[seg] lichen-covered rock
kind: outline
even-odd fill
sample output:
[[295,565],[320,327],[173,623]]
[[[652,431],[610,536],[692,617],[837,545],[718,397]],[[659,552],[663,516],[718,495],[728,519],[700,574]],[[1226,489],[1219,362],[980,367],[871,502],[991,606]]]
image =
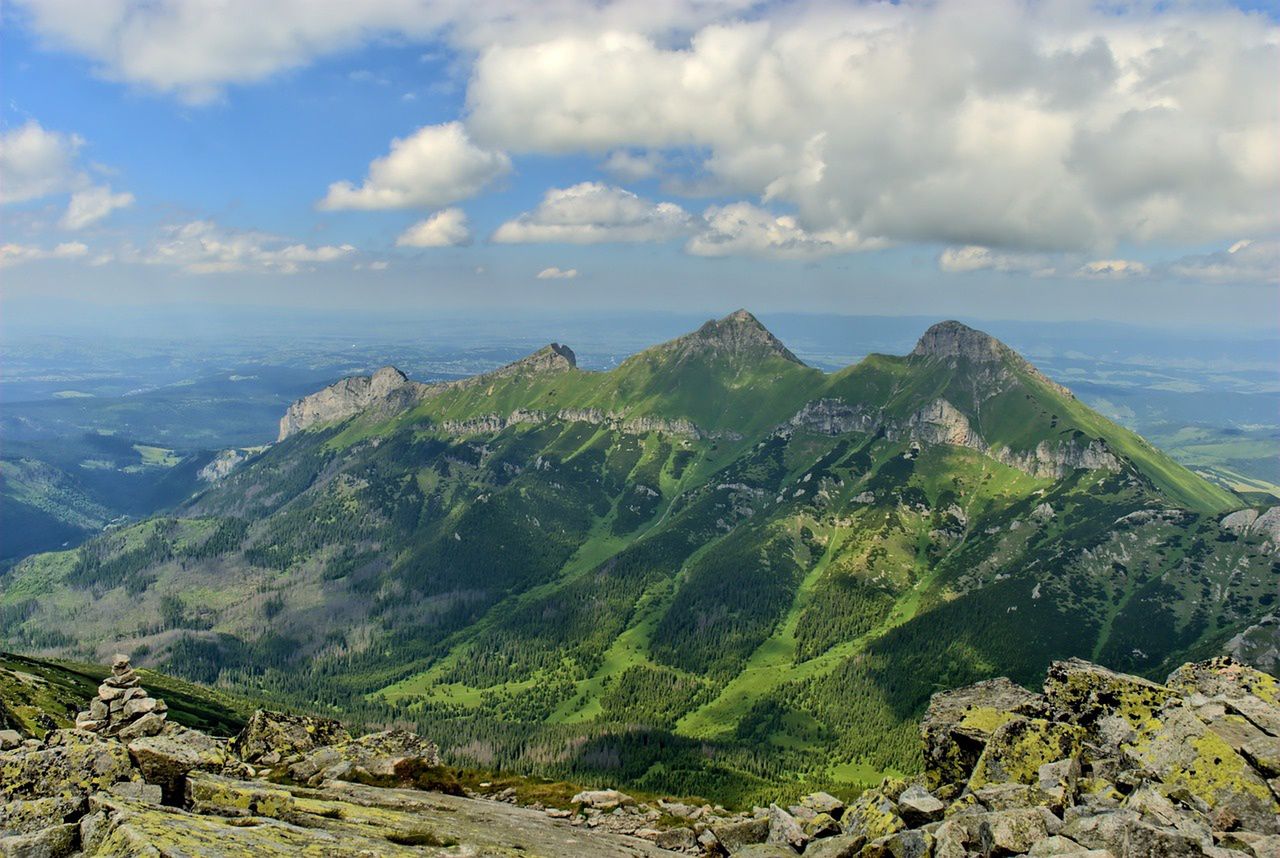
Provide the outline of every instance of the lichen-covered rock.
[[617,790],[607,789],[605,790],[593,790],[583,791],[575,794],[571,800],[576,804],[580,804],[602,810],[610,810],[619,806],[636,804],[634,798]]
[[1064,758],[1074,759],[1080,754],[1084,733],[1084,729],[1073,724],[1056,722],[1037,718],[1013,717],[992,732],[969,780],[969,788],[975,790],[987,784],[998,783],[1038,784],[1040,767]]
[[6,802],[16,799],[59,797],[80,797],[104,788],[117,781],[140,779],[123,744],[80,731],[59,730],[49,733],[44,744],[34,749],[23,747],[0,753],[0,801]]
[[232,751],[244,761],[252,764],[275,765],[287,757],[307,752],[316,748],[351,741],[351,736],[343,725],[336,720],[309,716],[301,716],[257,709],[241,732],[232,742]]
[[845,803],[838,798],[826,792],[821,791],[804,796],[800,801],[801,805],[810,809],[819,814],[824,813],[830,815],[834,818],[839,819],[845,808]]
[[945,785],[963,784],[967,781],[992,733],[1011,718],[1019,714],[1036,714],[1043,704],[1041,697],[1005,679],[1001,678],[933,695],[921,726],[927,788],[935,791]]
[[846,811],[841,820],[845,833],[864,836],[868,841],[874,841],[904,829],[908,826],[899,813],[896,803],[879,789],[865,791]]
[[61,858],[72,855],[76,850],[78,831],[76,824],[59,824],[34,832],[6,835],[0,835],[0,857],[5,858]]
[[1171,787],[1181,787],[1208,805],[1215,828],[1225,830],[1240,828],[1266,833],[1280,833],[1280,807],[1266,782],[1230,744],[1208,727],[1186,708],[1174,707],[1160,711],[1156,724],[1125,749],[1135,765],[1151,773]]
[[900,831],[868,843],[861,852],[862,858],[928,858],[933,851],[934,839],[932,833],[916,829]]
[[[462,790],[452,773],[441,767],[438,746],[414,733],[403,730],[388,730],[316,749],[297,758],[286,761],[285,769],[290,780],[317,785],[330,778],[376,786],[392,786],[411,787],[461,794]],[[611,793],[615,802],[608,807],[634,803],[630,797],[616,791],[597,791],[593,800],[603,803],[595,806],[603,808]]]
[[1044,696],[1053,720],[1077,725],[1087,729],[1090,738],[1104,748],[1111,748],[1125,737],[1128,730],[1143,728],[1163,706],[1177,698],[1177,693],[1169,688],[1139,677],[1121,674],[1079,659],[1053,662],[1048,671],[1044,686]]
[[161,787],[167,800],[173,800],[182,795],[184,780],[189,772],[196,770],[220,772],[226,767],[229,757],[226,743],[200,732],[171,724],[163,734],[135,739],[128,744],[128,751],[147,782]]
[[33,833],[52,826],[63,824],[69,819],[78,818],[86,806],[86,799],[81,796],[53,796],[49,797],[26,799],[14,799],[0,803],[0,834],[7,835]]

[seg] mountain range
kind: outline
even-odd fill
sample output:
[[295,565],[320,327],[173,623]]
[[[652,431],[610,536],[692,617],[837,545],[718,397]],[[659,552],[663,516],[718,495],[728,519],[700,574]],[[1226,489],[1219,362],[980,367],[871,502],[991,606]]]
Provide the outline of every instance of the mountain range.
[[874,355],[832,374],[806,366],[749,313],[741,310],[599,373],[578,369],[572,349],[555,343],[497,371],[447,383],[419,384],[392,367],[336,383],[293,404],[281,420],[279,438],[169,515],[107,533],[74,550],[31,556],[0,578],[0,641],[24,651],[101,661],[116,650],[176,674],[356,718],[412,721],[459,760],[559,774],[608,771],[613,782],[687,794],[742,796],[780,779],[851,785],[922,767],[915,726],[932,692],[999,675],[1038,685],[1051,661],[1077,656],[1157,678],[1182,662],[1220,652],[1276,611],[1280,514],[1253,508],[1090,409],[998,340],[953,321],[931,326],[908,356]]

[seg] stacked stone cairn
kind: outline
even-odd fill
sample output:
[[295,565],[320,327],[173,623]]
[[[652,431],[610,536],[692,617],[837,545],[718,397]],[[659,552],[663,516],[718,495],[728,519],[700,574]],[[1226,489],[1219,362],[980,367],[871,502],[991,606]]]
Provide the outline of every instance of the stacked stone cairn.
[[80,712],[76,718],[76,728],[106,736],[117,737],[124,741],[158,734],[164,729],[168,706],[163,700],[150,697],[140,685],[140,681],[127,656],[118,654],[113,657],[112,672],[99,687],[97,697],[91,700],[88,710]]

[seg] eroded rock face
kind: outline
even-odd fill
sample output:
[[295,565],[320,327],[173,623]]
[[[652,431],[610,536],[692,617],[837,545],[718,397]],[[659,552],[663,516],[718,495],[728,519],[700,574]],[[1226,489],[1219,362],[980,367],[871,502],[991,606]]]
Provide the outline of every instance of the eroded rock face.
[[429,397],[453,388],[483,386],[497,379],[518,375],[565,372],[576,367],[575,354],[566,346],[553,343],[526,357],[488,373],[449,383],[426,384],[409,380],[403,372],[392,366],[382,367],[370,376],[356,376],[343,379],[322,390],[302,398],[292,404],[280,422],[278,440],[282,441],[294,434],[311,427],[340,421],[365,412],[389,415],[402,411]]

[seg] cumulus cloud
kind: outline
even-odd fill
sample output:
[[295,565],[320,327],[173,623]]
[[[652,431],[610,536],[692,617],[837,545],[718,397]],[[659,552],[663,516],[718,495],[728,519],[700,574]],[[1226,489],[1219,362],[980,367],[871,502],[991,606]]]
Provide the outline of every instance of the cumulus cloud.
[[661,241],[685,235],[692,227],[692,218],[677,204],[646,200],[625,189],[593,182],[584,182],[568,188],[548,190],[537,208],[501,225],[494,233],[493,240],[500,243],[558,242],[581,244]]
[[435,213],[428,218],[413,224],[397,238],[396,245],[407,247],[443,247],[467,245],[471,242],[471,234],[465,213],[460,208],[448,208]]
[[785,258],[813,258],[849,251],[869,249],[883,246],[883,242],[863,240],[854,230],[842,229],[807,230],[801,227],[796,218],[788,215],[777,216],[766,210],[746,202],[740,202],[722,206],[711,206],[703,213],[704,229],[689,239],[685,249],[692,254],[702,256],[720,256],[739,254]]
[[473,144],[461,122],[452,122],[423,127],[407,138],[393,140],[388,154],[371,162],[364,182],[358,187],[347,181],[334,182],[319,205],[322,210],[356,209],[369,210],[440,206],[472,197],[494,180],[510,172],[511,160],[504,152],[485,149]]
[[255,270],[291,274],[310,264],[327,263],[349,258],[356,253],[356,248],[349,244],[310,246],[265,233],[227,229],[211,221],[201,220],[172,226],[144,253],[131,257],[129,261],[176,266],[189,273],[204,274]]
[[34,119],[17,128],[0,135],[0,203],[16,203],[65,192],[82,182],[83,178],[76,167],[78,152],[85,142],[77,135],[46,130]]
[[[88,56],[107,75],[194,99],[390,35],[423,41],[443,37],[469,62],[466,131],[489,153],[697,152],[706,176],[729,195],[786,207],[810,231],[854,232],[861,237],[1032,252],[1071,251],[1089,255],[1124,242],[1202,241],[1275,233],[1279,229],[1280,113],[1273,86],[1280,63],[1280,25],[1223,4],[1026,3],[1021,0],[942,0],[926,3],[763,4],[749,0],[559,0],[510,14],[509,0],[380,0],[343,4],[223,0],[214,16],[202,0],[139,4],[125,0],[20,0],[34,29],[50,44]],[[325,201],[335,207],[444,206],[460,200],[508,168],[501,159],[483,165],[473,182],[414,178],[428,163],[399,176],[393,150],[385,178],[371,173],[362,188],[338,182]],[[645,166],[622,156],[613,165],[637,178]]]
[[1133,7],[1118,15],[1077,4],[1031,4],[1006,0],[944,0],[926,4],[832,4],[765,14],[762,20],[720,22],[698,29],[686,45],[639,32],[578,30],[536,41],[490,44],[477,58],[468,92],[468,125],[478,139],[516,151],[560,153],[641,149],[706,151],[705,171],[741,196],[786,204],[812,229],[854,230],[860,236],[1033,251],[1087,251],[1125,241],[1183,240],[1279,228],[1280,113],[1270,85],[1280,64],[1280,27],[1233,9]]
[[72,194],[66,211],[59,222],[63,228],[73,230],[81,229],[105,218],[113,211],[130,206],[134,203],[135,199],[131,193],[113,193],[109,186],[94,186],[82,191],[78,191]]
[[1259,283],[1280,281],[1280,239],[1256,240],[1243,239],[1235,242],[1226,250],[1210,254],[1185,256],[1168,266],[1171,273],[1181,278],[1226,283]]
[[292,0],[264,4],[258,0],[220,0],[214,14],[206,0],[176,0],[140,4],[133,0],[15,0],[25,11],[32,27],[52,46],[77,52],[97,63],[105,77],[143,85],[197,103],[216,99],[225,85],[258,82],[280,71],[305,65],[316,59],[392,36],[428,41],[445,32],[462,46],[473,49],[497,41],[538,39],[570,29],[619,30],[659,33],[687,29],[756,5],[757,0],[705,0],[655,3],[650,0],[562,0],[525,9],[513,16],[510,0],[363,0],[357,3],[320,3]]
[[578,270],[574,268],[564,269],[554,266],[543,269],[537,273],[536,278],[541,280],[552,279],[573,279],[579,276]]
[[84,257],[88,252],[88,247],[80,242],[65,242],[57,245],[51,249],[13,243],[0,244],[0,267],[4,267],[25,262],[50,259],[74,259]]

